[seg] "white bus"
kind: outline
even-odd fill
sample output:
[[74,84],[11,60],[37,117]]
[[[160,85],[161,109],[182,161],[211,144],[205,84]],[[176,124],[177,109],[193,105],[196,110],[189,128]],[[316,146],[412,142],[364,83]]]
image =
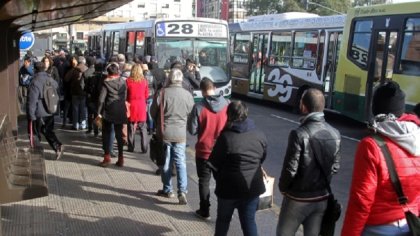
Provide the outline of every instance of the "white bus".
[[[130,54],[136,57],[140,56],[145,57],[146,55],[153,56],[157,59],[160,68],[168,70],[173,62],[178,61],[185,65],[185,62],[188,58],[196,61],[200,69],[201,78],[207,77],[213,81],[217,87],[216,92],[228,97],[231,93],[231,85],[229,69],[230,62],[228,25],[226,21],[206,18],[187,18],[183,19],[161,19],[124,23],[110,24],[104,25],[100,35],[89,35],[89,42],[98,42],[96,37],[100,37],[101,45],[99,51],[100,55],[106,60],[111,56],[119,53]],[[198,99],[203,96],[198,89],[193,92],[194,98]],[[98,46],[89,48],[98,52]]]
[[331,93],[333,84],[340,45],[345,19],[345,15],[327,16],[319,16],[312,14],[295,12],[255,18],[245,22],[233,23],[229,25],[231,37],[232,65],[232,88],[234,93],[264,100],[268,100],[293,106],[297,106],[304,90],[310,87],[318,88],[325,92],[327,100],[327,104],[331,104]]

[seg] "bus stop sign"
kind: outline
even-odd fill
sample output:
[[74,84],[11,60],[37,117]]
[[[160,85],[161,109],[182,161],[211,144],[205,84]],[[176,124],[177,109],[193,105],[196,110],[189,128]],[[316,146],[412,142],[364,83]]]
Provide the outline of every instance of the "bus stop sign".
[[35,37],[33,33],[31,32],[30,32],[23,34],[20,38],[19,45],[19,49],[22,50],[27,50],[31,48],[34,44],[35,40]]

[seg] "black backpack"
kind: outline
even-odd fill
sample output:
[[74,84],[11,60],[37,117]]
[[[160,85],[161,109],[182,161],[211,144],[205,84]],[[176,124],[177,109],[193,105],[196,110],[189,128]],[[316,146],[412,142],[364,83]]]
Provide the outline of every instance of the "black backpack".
[[44,85],[43,90],[43,100],[45,111],[50,114],[55,114],[58,108],[59,96],[56,89],[53,85],[52,82],[52,78],[48,78]]

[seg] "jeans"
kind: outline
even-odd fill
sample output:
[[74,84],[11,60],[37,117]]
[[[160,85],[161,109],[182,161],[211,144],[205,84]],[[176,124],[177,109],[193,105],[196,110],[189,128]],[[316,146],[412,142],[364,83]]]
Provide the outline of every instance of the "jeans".
[[113,139],[112,135],[112,131],[113,129],[115,133],[115,136],[117,140],[118,150],[118,156],[121,157],[123,156],[123,149],[122,128],[122,124],[114,124],[104,119],[103,118],[103,123],[102,138],[104,150],[105,154],[110,154],[112,150],[112,145],[114,144],[109,141]]
[[365,226],[365,227],[362,233],[362,236],[380,235],[385,236],[408,236],[412,235],[409,230],[409,228],[408,224],[400,225],[402,226],[387,224],[389,225],[385,225]]
[[85,129],[86,127],[87,111],[86,106],[86,97],[84,96],[72,96],[72,106],[73,128],[77,129],[82,128],[80,129]]
[[296,201],[284,196],[283,200],[280,214],[277,227],[277,236],[286,236],[295,235],[296,231],[302,223],[305,236],[318,236],[320,229],[323,216],[325,211],[327,207],[327,199],[322,201],[314,202],[304,202]]
[[225,199],[218,197],[217,216],[216,223],[215,236],[223,236],[227,235],[229,228],[232,216],[235,208],[237,208],[242,230],[244,236],[254,236],[258,235],[257,230],[257,226],[255,220],[255,216],[259,201],[259,196],[251,198],[243,199]]
[[165,165],[160,167],[162,169],[161,174],[161,178],[163,185],[163,191],[167,193],[168,192],[172,192],[172,167],[174,162],[177,172],[177,180],[178,194],[183,193],[187,193],[187,181],[186,158],[186,152],[185,154],[186,147],[186,143],[177,143],[174,142],[170,143],[165,143],[166,149],[167,150],[166,154],[166,158]]
[[[43,134],[51,147],[54,151],[57,151],[57,147],[61,145],[61,143],[58,139],[54,132],[54,116],[45,116],[47,117],[38,118],[34,121],[32,121],[32,125],[34,144],[36,146],[40,146],[41,138],[41,134]],[[30,131],[29,128],[28,131]]]
[[200,158],[196,157],[196,168],[198,177],[199,185],[200,209],[200,210],[205,212],[207,213],[209,212],[210,202],[210,191],[209,187],[211,176],[211,170],[207,165],[207,160]]
[[145,122],[129,122],[128,125],[127,130],[128,128],[128,150],[130,151],[134,151],[135,145],[135,135],[137,127],[137,125],[140,129],[140,135],[141,147],[141,151],[144,153],[146,153],[148,148],[148,138],[147,133],[146,126]]
[[153,101],[153,98],[148,98],[147,101],[147,124],[148,130],[152,131],[154,129],[154,125],[152,115],[151,117],[150,111],[151,105]]

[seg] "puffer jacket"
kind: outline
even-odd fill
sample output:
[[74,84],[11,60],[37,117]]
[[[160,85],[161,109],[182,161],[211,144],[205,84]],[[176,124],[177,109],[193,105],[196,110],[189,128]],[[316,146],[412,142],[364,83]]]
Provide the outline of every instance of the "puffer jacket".
[[127,89],[125,80],[121,77],[109,77],[104,80],[99,98],[98,110],[97,112],[102,115],[104,119],[115,124],[127,124],[127,112],[125,103],[127,95]]
[[[328,195],[327,186],[331,179],[332,175],[338,171],[339,167],[341,138],[338,131],[325,122],[324,115],[322,112],[315,112],[309,114],[302,119],[300,127],[290,133],[282,170],[279,182],[279,186],[280,192],[297,201],[313,201],[325,199]],[[315,159],[315,153],[317,153],[318,160],[321,159],[322,170],[320,167],[318,163]],[[322,171],[328,175],[328,183]]]
[[[365,225],[384,225],[404,218],[404,211],[397,199],[397,195],[391,183],[387,166],[382,152],[380,148],[376,143],[372,136],[368,136],[359,143],[356,153],[349,201],[342,230],[342,235],[361,235]],[[419,216],[420,198],[420,121],[415,115],[403,114],[397,121],[391,119],[379,122],[374,125],[379,135],[383,137],[393,159],[404,193],[408,198],[408,206],[411,211]]]
[[161,127],[160,114],[161,92],[157,93],[152,103],[150,112],[156,123],[156,127],[158,128],[158,134],[162,134],[162,139],[166,142],[186,143],[186,129],[188,117],[192,109],[194,104],[194,100],[192,96],[188,91],[183,88],[181,84],[177,83],[178,84],[172,84],[165,88],[163,88],[164,92],[163,98],[163,133]]
[[39,72],[35,74],[33,79],[30,85],[28,90],[27,109],[28,115],[31,120],[35,120],[39,118],[50,116],[53,115],[48,113],[45,109],[43,102],[43,90],[45,83],[49,80],[54,88],[57,90],[58,86],[57,82],[53,79],[45,72]]
[[214,170],[214,174],[216,181],[216,186],[215,193],[218,197],[226,199],[243,199],[255,197],[265,192],[265,188],[261,169],[261,165],[264,161],[266,157],[267,143],[266,136],[259,130],[255,126],[253,120],[247,119],[245,121],[239,122],[234,122],[232,126],[224,129],[218,138],[211,154],[208,160],[208,165]]

